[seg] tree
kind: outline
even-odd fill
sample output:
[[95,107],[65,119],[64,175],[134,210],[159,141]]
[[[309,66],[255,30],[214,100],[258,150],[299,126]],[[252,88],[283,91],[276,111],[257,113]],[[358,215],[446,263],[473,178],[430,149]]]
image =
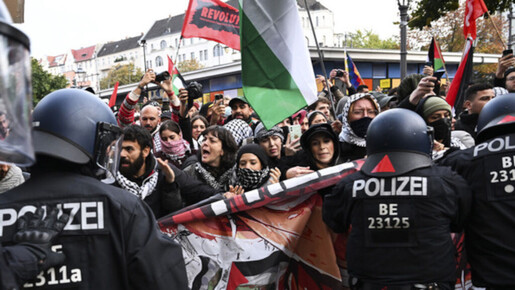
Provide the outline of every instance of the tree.
[[[423,29],[426,26],[433,21],[439,20],[440,18],[445,16],[448,12],[456,10],[460,7],[460,0],[419,0],[415,9],[411,14],[411,20],[408,25],[413,28]],[[514,0],[483,0],[491,14],[495,13],[496,11],[501,12],[508,10],[511,4],[515,2]],[[460,21],[464,21],[462,17]]]
[[135,68],[134,63],[128,63],[130,64],[122,65],[118,64],[118,65],[112,67],[106,77],[102,78],[100,81],[100,89],[105,89],[109,88],[114,87],[115,83],[119,81],[119,85],[125,85],[133,83],[138,82],[144,74],[140,68]]
[[[441,18],[432,22],[427,26],[420,30],[410,30],[408,33],[408,41],[411,49],[418,49],[427,50],[432,37],[435,36],[441,47],[442,51],[453,52],[458,52],[462,51],[465,43],[465,38],[463,34],[463,30],[464,6],[450,12]],[[503,41],[506,41],[502,32],[503,28],[507,28],[508,22],[500,15],[493,15],[492,20],[481,18],[476,21],[477,31],[477,45],[474,51],[484,53],[501,53],[504,48],[492,24],[493,21],[500,31],[503,37]]]
[[[446,15],[431,23],[420,30],[410,30],[408,33],[408,42],[411,49],[418,49],[427,50],[431,40],[434,35],[440,45],[443,52],[461,52],[465,44],[465,36],[463,35],[464,13],[466,8],[462,6],[455,10],[447,13]],[[476,22],[477,32],[475,52],[480,53],[489,53],[500,54],[504,48],[492,24],[492,20],[503,36],[503,41],[505,41],[503,30],[507,28],[508,22],[501,14],[492,15],[492,19],[479,18]],[[484,64],[480,65],[474,65],[474,78],[479,79],[484,78],[488,79],[493,77],[497,64]]]
[[192,60],[187,60],[180,62],[177,66],[178,71],[182,73],[190,71],[192,71],[200,69],[204,67],[204,65],[203,65],[196,60],[198,59],[190,59]]
[[357,48],[362,48],[385,49],[399,49],[399,41],[397,36],[391,37],[385,40],[380,39],[378,35],[374,33],[370,30],[366,30],[362,31],[358,29],[356,32],[351,34],[352,47]]
[[68,81],[63,75],[55,76],[44,70],[37,60],[31,57],[32,80],[33,100],[34,106],[45,96],[54,91],[60,89],[64,88],[68,86]]

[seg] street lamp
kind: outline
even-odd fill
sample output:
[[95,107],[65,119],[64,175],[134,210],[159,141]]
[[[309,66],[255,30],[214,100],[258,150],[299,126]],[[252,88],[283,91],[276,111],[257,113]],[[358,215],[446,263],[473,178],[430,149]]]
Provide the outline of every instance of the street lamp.
[[146,41],[147,40],[143,39],[141,41],[140,39],[140,44],[143,48],[144,64],[144,72],[148,71],[147,70],[146,55]]
[[407,55],[406,32],[408,20],[408,11],[410,0],[397,0],[400,13],[400,38],[401,42],[400,49],[400,74],[401,80],[405,78],[407,73],[407,58],[406,60]]

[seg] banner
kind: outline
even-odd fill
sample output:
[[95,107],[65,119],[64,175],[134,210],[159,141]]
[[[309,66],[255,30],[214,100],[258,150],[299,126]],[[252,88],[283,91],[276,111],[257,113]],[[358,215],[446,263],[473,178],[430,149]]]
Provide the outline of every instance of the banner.
[[181,33],[181,37],[188,38],[197,37],[214,41],[224,44],[236,50],[240,50],[239,23],[240,19],[239,14],[239,10],[219,0],[190,0],[188,8],[186,12]]
[[[345,270],[345,236],[332,234],[322,220],[322,198],[316,191],[335,184],[344,177],[358,170],[364,162],[361,160],[339,165],[310,174],[248,192],[230,199],[218,201],[200,208],[163,218],[159,220],[160,229],[182,245],[190,289],[235,289],[241,287],[251,289],[341,289],[343,281],[341,272]],[[182,224],[174,224],[180,220]]]

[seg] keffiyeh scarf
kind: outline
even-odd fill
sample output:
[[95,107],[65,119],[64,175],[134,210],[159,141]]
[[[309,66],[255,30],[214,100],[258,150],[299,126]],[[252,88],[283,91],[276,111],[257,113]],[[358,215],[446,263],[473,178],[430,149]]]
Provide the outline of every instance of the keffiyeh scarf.
[[124,176],[118,171],[116,175],[116,180],[121,187],[137,196],[142,200],[143,200],[153,192],[157,184],[158,178],[158,173],[155,169],[151,175],[144,180],[141,187],[135,182],[128,179]]
[[264,181],[269,175],[269,169],[270,168],[266,167],[261,170],[254,170],[247,168],[240,168],[236,169],[237,180],[236,185],[241,185],[245,191],[249,190],[254,189]]
[[233,173],[233,168],[230,169],[223,173],[220,177],[216,178],[206,169],[202,166],[200,162],[195,163],[195,169],[196,171],[208,185],[215,189],[225,189],[225,187],[229,182]]

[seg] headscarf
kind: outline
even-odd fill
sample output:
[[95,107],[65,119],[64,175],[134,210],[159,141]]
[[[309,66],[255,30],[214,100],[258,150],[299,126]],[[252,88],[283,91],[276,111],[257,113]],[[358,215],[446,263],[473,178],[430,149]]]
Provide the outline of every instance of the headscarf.
[[349,112],[352,104],[361,99],[365,98],[371,101],[374,106],[378,112],[380,112],[380,108],[375,99],[371,94],[367,93],[359,93],[351,96],[345,105],[343,110],[342,121],[342,130],[339,136],[339,140],[342,142],[345,142],[356,145],[360,147],[366,147],[366,141],[364,137],[358,137],[352,129],[348,120]]

